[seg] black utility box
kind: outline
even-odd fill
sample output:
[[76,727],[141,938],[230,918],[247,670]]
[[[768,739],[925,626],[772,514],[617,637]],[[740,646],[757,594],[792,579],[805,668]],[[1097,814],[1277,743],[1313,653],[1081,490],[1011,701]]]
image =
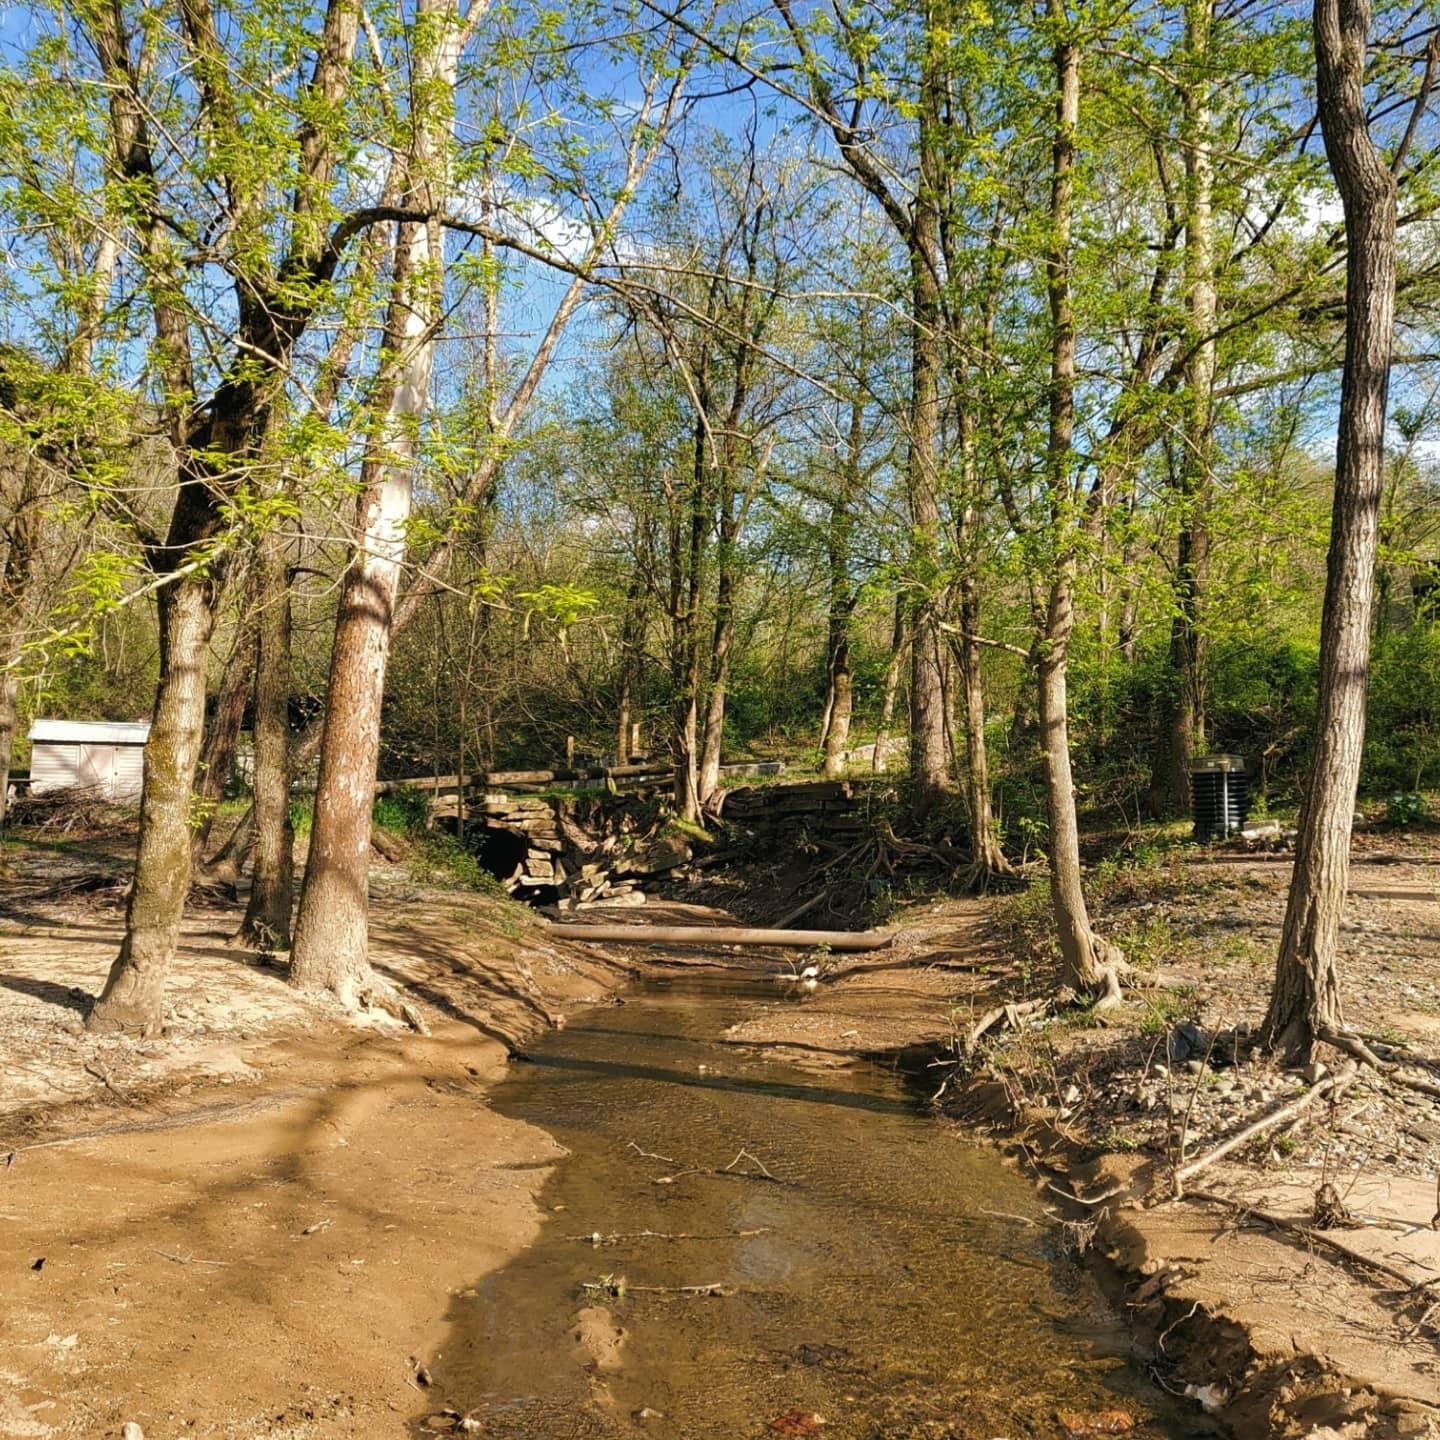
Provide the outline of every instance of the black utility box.
[[1190,772],[1195,839],[1199,841],[1224,838],[1243,829],[1249,808],[1248,776],[1243,758],[1225,753],[1196,758]]

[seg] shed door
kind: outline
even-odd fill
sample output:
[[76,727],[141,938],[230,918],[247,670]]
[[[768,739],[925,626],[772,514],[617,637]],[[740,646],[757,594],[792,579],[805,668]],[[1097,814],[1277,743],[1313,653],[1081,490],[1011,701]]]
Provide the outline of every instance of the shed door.
[[115,747],[110,744],[81,744],[79,750],[78,783],[82,788],[91,789],[106,800],[114,800],[116,761]]

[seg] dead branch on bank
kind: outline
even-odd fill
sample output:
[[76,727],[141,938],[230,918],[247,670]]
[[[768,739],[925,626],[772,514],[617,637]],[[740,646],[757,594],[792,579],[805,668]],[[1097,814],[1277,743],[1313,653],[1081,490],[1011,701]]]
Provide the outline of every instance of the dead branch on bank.
[[974,1053],[981,1039],[1003,1021],[1002,1029],[1020,1030],[1026,1021],[1038,1015],[1048,1013],[1057,1002],[1048,997],[1022,1002],[1008,1002],[997,1006],[983,1014],[979,1020],[970,1027],[962,1041],[963,1055],[967,1058]]
[[[1326,1043],[1372,1068],[1396,1084],[1433,1097],[1440,1097],[1440,1082],[1405,1074],[1399,1063],[1384,1060],[1371,1048],[1361,1036],[1353,1032],[1326,1029],[1321,1031],[1319,1037]],[[1415,1065],[1434,1064],[1414,1056],[1406,1062]]]
[[1178,1199],[1215,1205],[1230,1211],[1240,1223],[1252,1218],[1304,1239],[1309,1243],[1330,1249],[1352,1262],[1375,1271],[1398,1283],[1408,1297],[1432,1296],[1440,1281],[1417,1279],[1398,1267],[1347,1244],[1332,1233],[1316,1226],[1230,1197],[1217,1192],[1194,1190],[1186,1193]]
[[838,931],[815,931],[713,926],[679,926],[632,924],[557,924],[547,923],[543,932],[551,938],[575,940],[587,943],[615,942],[641,945],[662,944],[713,948],[722,946],[771,947],[795,947],[836,951],[870,951],[889,947],[894,937],[886,933]]
[[1331,1076],[1324,1077],[1295,1100],[1257,1119],[1188,1162],[1175,1167],[1172,1174],[1172,1198],[1183,1198],[1185,1182],[1227,1155],[1261,1135],[1291,1123],[1315,1102],[1328,1095],[1338,1096],[1356,1077],[1358,1067],[1352,1062]]
[[1353,1063],[1315,1083],[1299,1098],[1253,1121],[1185,1164],[1176,1166],[1171,1178],[1173,1200],[1182,1200],[1186,1181],[1264,1133],[1294,1123],[1312,1104],[1330,1094],[1337,1097],[1354,1078],[1358,1068]]

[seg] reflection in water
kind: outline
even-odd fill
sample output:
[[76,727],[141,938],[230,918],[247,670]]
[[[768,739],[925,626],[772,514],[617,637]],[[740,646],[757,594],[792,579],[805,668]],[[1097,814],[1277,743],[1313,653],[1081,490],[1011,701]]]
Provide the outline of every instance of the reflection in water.
[[[1134,1416],[1138,1436],[1208,1434],[1203,1417],[1173,1404],[1127,1364],[1125,1334],[1086,1274],[1061,1257],[1046,1226],[1027,1227],[1013,1216],[1037,1213],[1033,1190],[988,1151],[963,1141],[917,1110],[893,1078],[871,1068],[817,1077],[769,1057],[754,1057],[709,1039],[769,991],[724,977],[689,976],[632,990],[624,1007],[599,1010],[542,1040],[495,1094],[496,1108],[549,1130],[570,1152],[543,1194],[552,1212],[535,1247],[455,1301],[448,1336],[432,1366],[445,1404],[476,1416],[484,1435],[542,1440],[649,1433],[717,1440],[776,1434],[765,1422],[791,1411],[824,1416],[826,1437],[1061,1436],[1056,1411],[1124,1410]],[[775,1177],[755,1178],[749,1159],[718,1175],[744,1149]],[[679,1293],[681,1287],[723,1286],[723,1297]],[[584,1239],[594,1233],[633,1237],[596,1246]],[[615,1321],[626,1334],[616,1357]]]

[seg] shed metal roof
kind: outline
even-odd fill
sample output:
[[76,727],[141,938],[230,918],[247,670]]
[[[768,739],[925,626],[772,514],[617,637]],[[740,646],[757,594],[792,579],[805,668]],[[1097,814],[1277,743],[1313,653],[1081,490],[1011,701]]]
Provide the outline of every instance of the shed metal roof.
[[35,719],[28,733],[28,738],[33,742],[143,745],[147,742],[152,722],[75,721],[52,719]]

